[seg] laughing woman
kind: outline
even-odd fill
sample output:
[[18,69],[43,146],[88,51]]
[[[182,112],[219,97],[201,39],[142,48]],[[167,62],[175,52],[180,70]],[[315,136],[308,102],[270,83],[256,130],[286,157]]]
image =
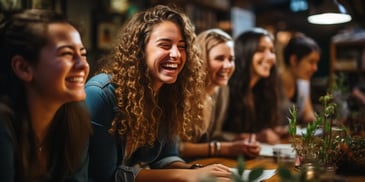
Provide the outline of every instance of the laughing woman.
[[191,22],[184,14],[170,7],[159,5],[134,15],[122,28],[113,53],[109,60],[105,60],[106,66],[102,68],[103,72],[91,78],[86,85],[87,97],[86,101],[91,113],[94,133],[90,141],[90,180],[103,182],[114,181],[197,181],[202,174],[213,175],[222,181],[229,181],[231,174],[228,167],[218,164],[208,166],[194,170],[179,157],[177,145],[177,138],[189,139],[193,136],[199,136],[203,123],[204,80],[205,76],[202,61],[198,56],[198,50],[196,46],[196,38]]
[[89,66],[86,59],[86,50],[82,43],[79,32],[62,16],[53,12],[44,10],[27,10],[7,18],[0,26],[0,154],[0,178],[2,182],[15,181],[87,181],[88,158],[87,151],[88,141],[91,130],[90,120],[86,107],[80,101],[84,100],[86,96],[84,89],[84,84],[89,72]]

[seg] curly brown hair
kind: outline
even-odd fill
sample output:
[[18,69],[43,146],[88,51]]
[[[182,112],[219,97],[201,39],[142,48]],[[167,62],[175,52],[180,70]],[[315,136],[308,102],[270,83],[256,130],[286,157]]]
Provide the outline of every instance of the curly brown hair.
[[[119,32],[117,41],[113,51],[105,65],[101,71],[112,75],[112,82],[116,87],[115,93],[117,98],[119,112],[115,115],[110,132],[118,135],[122,137],[127,141],[126,150],[127,159],[135,150],[144,145],[152,145],[161,133],[166,133],[166,139],[170,140],[179,137],[184,140],[190,140],[200,135],[204,126],[202,121],[203,115],[203,99],[205,95],[204,83],[205,77],[204,64],[199,55],[199,49],[196,42],[196,36],[194,32],[194,27],[189,19],[186,15],[176,8],[162,5],[157,6],[135,14],[122,28]],[[165,84],[159,89],[158,93],[154,93],[150,74],[147,69],[145,48],[154,26],[165,21],[169,21],[175,23],[180,29],[186,42],[187,59],[184,67],[180,73],[177,80],[174,84]]]

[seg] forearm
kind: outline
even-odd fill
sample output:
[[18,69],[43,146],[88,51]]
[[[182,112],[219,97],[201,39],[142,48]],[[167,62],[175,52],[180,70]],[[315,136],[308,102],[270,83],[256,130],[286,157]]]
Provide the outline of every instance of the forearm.
[[180,155],[187,158],[194,157],[205,157],[209,156],[209,143],[193,143],[185,142],[179,144],[183,146],[180,147]]
[[186,172],[191,169],[160,169],[156,170],[142,169],[138,174],[136,177],[135,181],[138,182],[171,182],[182,182],[187,181],[186,178],[187,180]]
[[176,162],[174,162],[166,166],[165,169],[190,169],[191,166],[192,165],[184,162],[178,161]]

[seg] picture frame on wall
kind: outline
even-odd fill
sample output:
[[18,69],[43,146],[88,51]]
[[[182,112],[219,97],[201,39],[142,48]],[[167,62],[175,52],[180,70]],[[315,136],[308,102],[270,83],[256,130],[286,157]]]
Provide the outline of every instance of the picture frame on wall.
[[20,0],[0,0],[0,12],[15,10],[21,9],[23,6],[22,1]]
[[52,10],[59,12],[65,12],[66,2],[65,0],[31,0],[31,8],[43,9],[47,9]]
[[98,49],[105,50],[107,50],[112,49],[113,43],[113,41],[116,36],[118,30],[120,26],[117,24],[109,22],[101,22],[98,24],[97,31],[97,45]]

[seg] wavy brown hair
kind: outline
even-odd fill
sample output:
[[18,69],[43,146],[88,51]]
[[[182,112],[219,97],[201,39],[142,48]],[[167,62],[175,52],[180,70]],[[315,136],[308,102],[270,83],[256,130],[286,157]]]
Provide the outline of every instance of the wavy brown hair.
[[[178,136],[184,140],[190,140],[199,136],[203,127],[202,116],[203,118],[203,98],[205,95],[204,85],[205,73],[202,60],[200,58],[193,26],[189,19],[180,11],[172,7],[161,5],[157,6],[135,14],[122,28],[119,32],[118,39],[112,53],[102,71],[112,75],[112,82],[116,87],[115,93],[117,98],[119,112],[115,115],[110,132],[118,135],[122,137],[127,141],[126,150],[126,155],[127,159],[138,148],[147,144],[152,146],[156,139],[163,139],[170,140]],[[171,84],[164,84],[157,93],[154,93],[150,74],[147,69],[145,48],[154,26],[166,21],[174,22],[180,29],[186,43],[187,60],[175,83]],[[167,136],[161,136],[162,133]]]

